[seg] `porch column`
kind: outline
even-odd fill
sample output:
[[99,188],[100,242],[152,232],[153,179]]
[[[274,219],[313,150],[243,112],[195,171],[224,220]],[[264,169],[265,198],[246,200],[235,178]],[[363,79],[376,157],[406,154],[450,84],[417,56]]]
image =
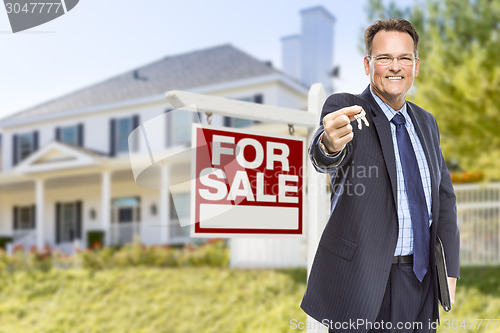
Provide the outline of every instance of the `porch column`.
[[110,220],[111,210],[110,205],[111,175],[110,171],[104,171],[101,175],[101,226],[103,227],[105,234],[105,245],[111,245],[111,237],[110,233],[111,229],[111,218]]
[[170,184],[170,178],[169,165],[165,161],[161,161],[161,181],[159,209],[159,220],[160,236],[161,234],[160,240],[161,244],[167,244],[169,239],[170,229],[169,227],[170,223],[169,212],[174,207],[170,207],[169,188]]
[[44,243],[44,179],[35,179],[35,192],[36,210],[35,214],[36,234],[36,243],[39,250],[42,250],[45,244]]

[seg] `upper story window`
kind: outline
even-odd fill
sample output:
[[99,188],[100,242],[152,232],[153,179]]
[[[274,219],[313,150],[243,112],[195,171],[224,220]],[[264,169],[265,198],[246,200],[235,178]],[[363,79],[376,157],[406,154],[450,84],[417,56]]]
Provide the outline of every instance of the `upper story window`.
[[117,120],[116,127],[116,151],[119,152],[127,152],[128,150],[128,136],[132,130],[132,119],[130,118],[122,118]]
[[18,134],[13,135],[13,165],[16,165],[17,163],[25,158],[38,149],[38,131],[33,132]]
[[[256,121],[247,119],[230,117],[224,117],[224,126],[228,127],[239,128],[248,127],[256,123]],[[263,103],[263,97],[261,94],[257,94],[257,95],[240,98],[238,98],[238,100],[243,101],[256,103],[261,104]]]
[[56,127],[55,134],[56,140],[65,143],[77,146],[83,146],[83,124],[79,124],[75,125],[60,127]]
[[75,145],[78,143],[77,136],[77,130],[76,126],[70,126],[66,127],[61,128],[61,141],[67,143]]
[[[137,127],[139,126],[139,115],[134,115],[134,116],[115,119],[111,119],[110,124],[110,154],[113,156],[119,153],[125,153],[129,151],[128,140],[129,134]],[[134,142],[135,147],[132,147],[133,150],[137,149],[137,142]]]
[[171,110],[167,112],[166,122],[167,120],[167,146],[185,145],[191,142],[191,132],[192,124],[194,119],[194,115],[192,112],[179,110]]
[[28,156],[34,149],[33,144],[33,134],[31,133],[27,133],[19,135],[19,147],[18,145],[19,153],[19,159],[21,160]]

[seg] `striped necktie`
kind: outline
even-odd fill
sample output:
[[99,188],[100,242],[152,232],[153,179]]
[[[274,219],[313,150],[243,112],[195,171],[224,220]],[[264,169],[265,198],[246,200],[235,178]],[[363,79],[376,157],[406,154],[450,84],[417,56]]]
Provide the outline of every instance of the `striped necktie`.
[[430,239],[429,220],[428,211],[424,192],[420,173],[415,153],[407,130],[405,126],[405,117],[398,111],[391,121],[396,125],[396,135],[399,152],[402,168],[411,217],[413,234],[413,243],[414,257],[413,270],[419,281],[422,281],[429,267],[429,257]]

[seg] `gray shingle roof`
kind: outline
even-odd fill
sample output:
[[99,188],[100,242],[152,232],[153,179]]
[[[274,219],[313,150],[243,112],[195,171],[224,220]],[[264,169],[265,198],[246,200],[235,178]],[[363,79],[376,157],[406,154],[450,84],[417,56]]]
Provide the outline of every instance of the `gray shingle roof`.
[[178,55],[168,56],[164,58],[93,85],[44,103],[24,110],[2,119],[4,121],[31,117],[39,115],[79,109],[150,96],[158,95],[173,89],[186,90],[208,85],[223,83],[254,77],[267,75],[280,72],[267,64],[228,44]]

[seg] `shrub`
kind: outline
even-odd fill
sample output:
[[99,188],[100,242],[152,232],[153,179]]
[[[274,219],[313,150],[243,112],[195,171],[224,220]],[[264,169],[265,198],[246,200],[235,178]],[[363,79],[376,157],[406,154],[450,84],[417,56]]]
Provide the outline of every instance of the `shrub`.
[[16,247],[11,255],[7,255],[4,251],[0,249],[0,272],[9,272],[18,270],[33,271],[49,271],[52,267],[63,268],[77,268],[81,267],[92,270],[98,270],[122,267],[142,266],[147,267],[166,267],[199,266],[227,267],[229,262],[229,252],[226,241],[219,239],[215,239],[201,245],[188,244],[176,248],[166,245],[146,246],[137,239],[120,248],[114,247],[103,247],[98,243],[94,243],[91,248],[84,250],[78,250],[72,255],[68,255],[63,252],[57,251],[47,246],[42,251],[33,246],[28,253],[21,247]]

